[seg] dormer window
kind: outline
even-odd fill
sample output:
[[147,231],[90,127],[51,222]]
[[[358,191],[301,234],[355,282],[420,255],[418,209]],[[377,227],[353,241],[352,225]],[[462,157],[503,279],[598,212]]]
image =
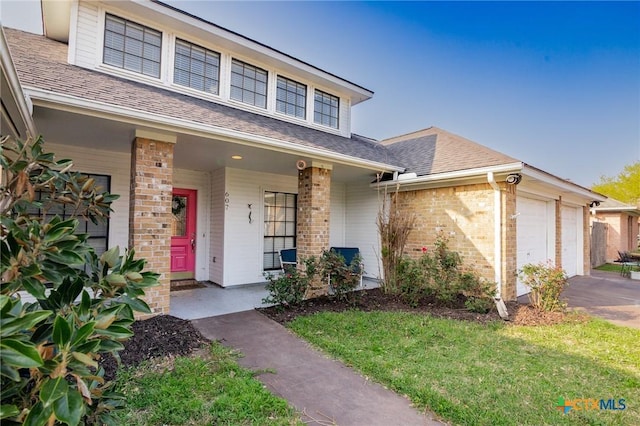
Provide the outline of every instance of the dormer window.
[[158,31],[122,18],[107,14],[105,24],[103,63],[153,77],[159,78],[160,74],[162,34]]
[[266,70],[256,67],[236,59],[232,59],[231,82],[231,91],[230,95],[231,99],[237,100],[247,104],[263,108],[266,108],[267,94],[267,84],[268,74]]
[[306,118],[306,98],[307,86],[290,79],[278,75],[277,81],[276,110],[279,112],[287,115],[304,119]]
[[220,54],[185,41],[176,38],[175,49],[174,83],[202,91],[215,94],[219,94],[219,82]]
[[314,104],[314,123],[338,129],[339,115],[339,98],[335,96],[316,89],[315,91]]

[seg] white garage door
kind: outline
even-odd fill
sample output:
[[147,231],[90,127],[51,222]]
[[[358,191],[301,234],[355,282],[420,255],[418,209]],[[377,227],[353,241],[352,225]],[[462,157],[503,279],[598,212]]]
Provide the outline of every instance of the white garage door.
[[[547,202],[523,197],[517,197],[516,203],[517,219],[517,264],[518,272],[525,264],[532,263],[546,263],[550,257],[548,250],[548,228],[549,224],[547,206]],[[517,283],[517,295],[519,296],[527,293],[531,291],[518,280]]]
[[561,231],[562,235],[561,239],[562,245],[562,267],[570,278],[578,274],[578,262],[579,258],[578,253],[578,211],[576,208],[567,206],[562,206],[561,211]]

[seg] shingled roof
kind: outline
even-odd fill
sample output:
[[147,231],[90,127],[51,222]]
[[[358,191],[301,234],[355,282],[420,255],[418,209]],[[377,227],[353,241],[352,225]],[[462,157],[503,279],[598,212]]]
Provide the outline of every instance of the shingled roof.
[[397,167],[405,167],[407,172],[414,172],[419,176],[517,163],[518,160],[436,127],[432,127],[379,142],[373,139],[353,134],[348,138],[209,101],[178,93],[169,90],[68,64],[67,59],[67,45],[42,36],[14,29],[4,28],[5,32],[21,85],[154,114],[237,131],[250,135],[266,137]]
[[459,136],[435,127],[430,127],[422,130],[381,141],[406,169],[407,172],[414,172],[419,176],[463,170],[517,163],[521,161]]
[[399,162],[389,150],[373,140],[359,137],[347,138],[212,102],[181,94],[168,90],[68,64],[67,59],[68,45],[41,36],[5,27],[5,32],[18,75],[22,85],[122,107],[134,109],[172,118],[178,118],[196,123],[226,128],[253,135],[262,136],[371,161],[398,166]]

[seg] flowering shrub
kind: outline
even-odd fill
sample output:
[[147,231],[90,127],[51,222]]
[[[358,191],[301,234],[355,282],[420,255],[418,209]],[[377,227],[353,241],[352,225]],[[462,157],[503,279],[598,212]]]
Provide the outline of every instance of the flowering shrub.
[[467,309],[476,312],[487,312],[493,305],[493,298],[495,294],[495,283],[484,281],[474,273],[462,270],[462,257],[457,253],[448,249],[448,240],[441,232],[437,237],[434,250],[430,251],[425,247],[422,248],[422,256],[417,260],[405,257],[401,259],[397,271],[398,291],[404,299],[413,306],[417,306],[424,299],[432,298],[439,303],[445,305],[454,305],[463,297]]
[[284,273],[277,275],[270,273],[264,274],[268,281],[266,289],[270,294],[261,301],[264,303],[271,304],[275,304],[282,308],[296,305],[302,302],[309,287],[316,274],[318,269],[317,265],[318,261],[315,257],[311,257],[304,260],[305,266],[305,272],[301,271],[294,267],[287,268]]
[[360,277],[364,271],[362,269],[362,260],[359,254],[354,257],[349,265],[347,265],[344,257],[339,253],[333,250],[329,251],[325,250],[320,259],[320,267],[323,273],[323,277],[328,277],[330,288],[336,298],[346,300],[348,294],[353,294],[352,291],[360,284]]
[[287,268],[284,273],[276,275],[270,273],[264,274],[268,281],[266,288],[270,295],[263,299],[263,303],[274,304],[284,308],[301,303],[314,280],[327,280],[334,297],[345,300],[348,294],[357,287],[360,281],[360,276],[363,272],[361,257],[358,255],[353,258],[350,265],[347,265],[343,256],[335,251],[324,250],[319,258],[312,256],[303,260],[304,266],[304,272],[294,267]]
[[564,270],[560,266],[555,266],[550,262],[545,263],[531,264],[524,265],[520,273],[520,277],[524,284],[530,288],[529,298],[532,306],[543,311],[563,311],[567,305],[560,300],[560,296],[565,287],[568,283],[568,278]]

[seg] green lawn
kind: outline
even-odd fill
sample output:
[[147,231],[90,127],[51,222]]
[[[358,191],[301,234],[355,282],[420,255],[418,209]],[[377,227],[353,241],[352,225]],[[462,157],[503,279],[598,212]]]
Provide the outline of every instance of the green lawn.
[[611,272],[615,272],[620,273],[621,268],[621,264],[616,264],[608,263],[597,267],[595,269],[600,271]]
[[217,343],[213,343],[209,352],[196,357],[181,357],[159,361],[149,362],[140,367],[118,372],[117,390],[126,396],[127,406],[119,415],[119,424],[125,424],[129,426],[148,425],[302,425],[300,418],[284,399],[275,397],[258,381],[253,377],[254,373],[239,367],[230,351]]
[[[323,313],[297,319],[289,325],[299,335],[373,379],[410,398],[417,407],[432,410],[446,420],[458,424],[499,425],[530,424],[607,424],[640,425],[640,330],[615,326],[595,318],[589,322],[540,327],[507,326],[501,322],[487,325],[435,318],[425,315],[405,313],[351,311],[346,313]],[[625,399],[627,408],[623,410],[573,410],[565,415],[556,408],[559,399]]]

